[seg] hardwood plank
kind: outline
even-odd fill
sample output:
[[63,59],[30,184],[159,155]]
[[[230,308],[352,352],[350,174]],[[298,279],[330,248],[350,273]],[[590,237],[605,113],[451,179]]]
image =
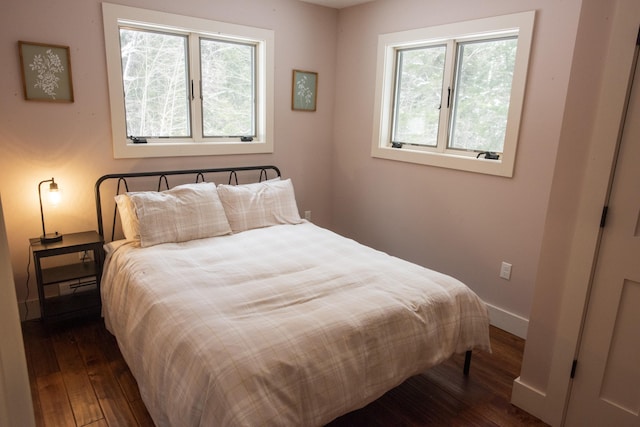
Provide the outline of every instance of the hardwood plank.
[[88,375],[108,425],[113,426],[134,426],[138,424],[118,383],[111,371],[108,362],[103,354],[104,346],[100,339],[99,329],[104,327],[101,322],[94,322],[83,325],[76,330],[75,335],[80,353],[84,361]]
[[[409,379],[374,402],[359,410],[342,416],[330,423],[329,427],[372,425],[427,426],[468,426],[472,425],[485,426],[547,426],[543,422],[510,404],[512,382],[519,375],[525,341],[491,326],[492,353],[477,351],[473,354],[470,374],[467,378],[462,374],[464,355],[456,355],[442,364],[432,368],[424,373]],[[392,414],[390,420],[386,414]]]
[[104,418],[100,406],[89,378],[72,332],[65,332],[63,333],[55,334],[52,338],[53,345],[66,387],[66,391],[78,426],[84,426]]
[[[365,407],[345,415],[329,423],[327,427],[360,426],[513,426],[546,426],[541,421],[510,404],[512,381],[520,372],[524,341],[492,326],[491,331],[492,353],[474,352],[469,377],[461,375],[465,355],[456,355],[446,362],[408,380]],[[105,418],[85,425],[96,427],[124,425],[153,427],[153,423],[140,396],[137,385],[118,348],[115,338],[107,332],[101,318],[74,325],[69,329],[57,328],[43,328],[40,323],[25,328],[25,348],[29,349],[27,358],[35,406],[41,407],[37,426],[82,426],[73,420],[70,401],[74,386],[68,386],[74,382],[90,383]],[[34,349],[43,349],[51,354],[29,356],[34,354]],[[67,371],[72,371],[74,376],[88,378],[67,380]],[[77,352],[74,357],[74,344]],[[44,375],[37,376],[36,371]]]
[[64,382],[60,372],[37,377],[36,381],[38,394],[40,395],[42,418],[45,426],[74,426],[76,425],[70,403],[68,399]]
[[121,387],[126,397],[129,402],[141,399],[138,386],[136,381],[123,358],[119,350],[116,339],[104,328],[96,330],[99,334],[98,338],[103,344],[103,355],[108,362],[111,370]]
[[29,368],[29,379],[31,391],[32,401],[34,412],[34,417],[36,425],[38,427],[44,426],[44,417],[42,411],[42,405],[40,397],[40,393],[38,391],[37,380],[35,376]]
[[34,374],[37,377],[48,375],[60,371],[50,337],[44,326],[39,322],[25,322],[23,328],[23,336],[29,336],[29,342],[27,346],[25,343],[25,349],[28,355],[27,357],[30,361]]
[[23,339],[25,350],[25,355],[27,363],[27,367],[29,379],[31,395],[34,412],[34,416],[37,427],[44,426],[44,421],[41,408],[40,396],[38,392],[37,386],[37,382],[33,364],[31,358],[31,353],[30,348],[32,340],[27,336]]
[[129,402],[132,411],[140,427],[154,427],[155,425],[142,399],[137,399]]
[[142,400],[137,383],[125,361],[120,351],[115,337],[108,332],[103,326],[95,331],[99,334],[98,339],[103,343],[104,355],[109,364],[111,370],[119,384],[139,425],[153,427],[154,423]]

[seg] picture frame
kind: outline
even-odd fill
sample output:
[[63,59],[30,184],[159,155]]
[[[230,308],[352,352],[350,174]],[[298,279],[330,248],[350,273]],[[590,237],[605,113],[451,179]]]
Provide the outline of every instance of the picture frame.
[[69,103],[74,101],[70,56],[70,50],[68,46],[20,41],[18,43],[24,96],[25,100],[32,101],[57,102]]
[[317,98],[318,76],[317,72],[298,70],[293,69],[292,88],[292,110],[301,111],[307,111],[312,112],[316,111]]

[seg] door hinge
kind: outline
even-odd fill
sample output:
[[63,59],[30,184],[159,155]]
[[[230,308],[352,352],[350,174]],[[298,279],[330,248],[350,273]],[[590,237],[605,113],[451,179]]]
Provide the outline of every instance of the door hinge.
[[573,360],[570,374],[570,378],[573,379],[575,376],[577,364],[577,359],[575,360]]
[[604,228],[608,211],[608,206],[604,206],[602,211],[600,223],[600,228]]

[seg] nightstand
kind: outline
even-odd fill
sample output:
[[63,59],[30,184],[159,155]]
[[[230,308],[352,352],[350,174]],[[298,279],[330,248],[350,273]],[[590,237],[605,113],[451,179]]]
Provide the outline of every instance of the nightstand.
[[101,302],[100,293],[100,282],[104,257],[102,237],[94,231],[65,234],[62,241],[51,243],[41,243],[40,238],[29,239],[33,254],[38,293],[42,320],[60,320],[73,317],[100,313]]

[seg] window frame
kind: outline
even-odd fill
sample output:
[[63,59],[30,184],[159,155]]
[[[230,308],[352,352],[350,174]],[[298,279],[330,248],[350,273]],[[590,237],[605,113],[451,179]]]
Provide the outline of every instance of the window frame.
[[[274,32],[270,30],[137,8],[106,3],[102,3],[110,105],[113,149],[114,158],[137,158],[272,153],[274,149]],[[255,79],[256,79],[255,126],[256,135],[252,141],[242,141],[238,138],[200,137],[161,139],[148,138],[146,143],[134,143],[127,138],[124,96],[124,88],[122,77],[119,27],[127,27],[190,34],[189,39],[203,37],[255,44],[256,54]],[[196,96],[196,101],[190,101],[191,129],[201,126],[201,107]],[[190,77],[193,81],[195,93],[199,93],[199,76],[195,75],[194,61],[199,61],[198,55],[190,55],[189,63]],[[190,41],[189,49],[193,49],[193,41]]]
[[[528,11],[519,13],[379,35],[378,41],[376,87],[374,111],[374,124],[371,157],[461,170],[507,177],[513,176],[518,139],[534,25],[535,11]],[[455,41],[463,42],[498,36],[512,35],[517,32],[518,41],[504,144],[504,148],[499,160],[492,160],[476,157],[478,152],[467,152],[456,149],[447,148],[448,140],[450,114],[445,114],[446,118],[440,120],[437,148],[404,145],[400,148],[392,147],[394,105],[396,94],[396,60],[398,50],[440,44],[447,44],[447,58],[445,62],[445,73],[442,97],[446,99],[447,86],[451,85],[455,70],[453,58],[457,55],[455,48]]]

